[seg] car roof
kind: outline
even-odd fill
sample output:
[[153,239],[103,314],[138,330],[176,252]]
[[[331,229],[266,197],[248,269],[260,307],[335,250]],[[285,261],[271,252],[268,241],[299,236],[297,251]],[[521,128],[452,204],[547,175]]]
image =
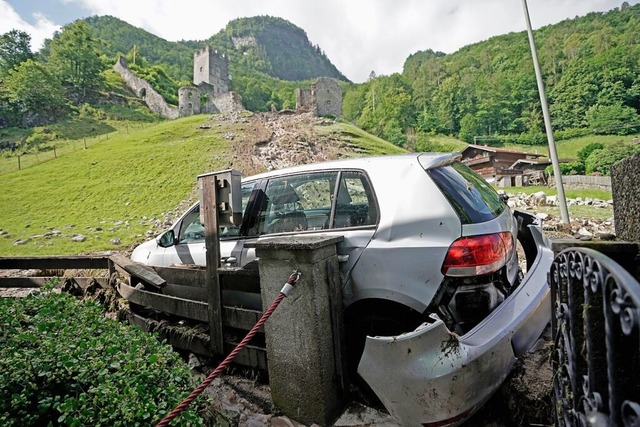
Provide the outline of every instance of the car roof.
[[419,164],[426,170],[432,168],[450,164],[460,159],[460,153],[456,152],[448,153],[411,153],[396,155],[373,156],[343,159],[317,163],[295,166],[271,171],[251,176],[245,177],[244,180],[251,180],[267,178],[280,175],[320,170],[347,169],[380,170],[381,167],[387,166],[392,163],[401,163],[411,164],[418,160]]

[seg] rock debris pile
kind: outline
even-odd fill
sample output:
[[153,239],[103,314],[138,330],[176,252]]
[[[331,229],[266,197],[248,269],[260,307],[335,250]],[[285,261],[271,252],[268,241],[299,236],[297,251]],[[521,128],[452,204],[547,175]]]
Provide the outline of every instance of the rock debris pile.
[[[570,224],[563,224],[560,215],[552,212],[558,211],[559,203],[557,196],[547,196],[543,191],[528,195],[523,193],[505,193],[509,196],[508,205],[513,209],[533,212],[542,222],[544,233],[551,238],[564,238],[573,237],[577,239],[586,240],[598,239],[603,240],[615,240],[615,224],[613,216],[602,219],[591,217],[570,217]],[[578,197],[574,199],[567,199],[567,206],[587,206],[596,209],[602,209],[603,214],[612,213],[613,200],[604,200]]]

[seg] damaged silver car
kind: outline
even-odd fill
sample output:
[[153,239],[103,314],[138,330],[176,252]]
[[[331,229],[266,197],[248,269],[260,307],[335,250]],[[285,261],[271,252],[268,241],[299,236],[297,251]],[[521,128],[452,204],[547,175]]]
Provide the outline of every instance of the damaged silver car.
[[[529,349],[550,321],[550,302],[546,275],[553,257],[535,217],[525,213],[511,211],[503,198],[477,174],[460,162],[458,153],[417,153],[404,155],[360,158],[295,167],[246,178],[242,181],[243,219],[241,226],[220,229],[222,263],[239,267],[255,259],[255,252],[244,243],[266,236],[319,234],[344,236],[337,249],[343,288],[348,357],[352,379],[365,391],[373,393],[385,407],[403,425],[457,425],[472,415],[498,388],[521,355]],[[205,263],[204,229],[200,222],[199,205],[195,204],[167,232],[133,250],[132,260],[155,266]],[[518,246],[526,256],[526,269],[519,264]]]

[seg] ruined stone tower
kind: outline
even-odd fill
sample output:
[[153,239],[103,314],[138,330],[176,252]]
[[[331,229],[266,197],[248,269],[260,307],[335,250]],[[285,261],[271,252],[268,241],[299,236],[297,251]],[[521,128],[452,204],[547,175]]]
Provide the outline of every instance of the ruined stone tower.
[[301,112],[311,112],[317,116],[325,116],[332,115],[337,117],[342,115],[342,92],[337,80],[325,77],[320,77],[312,87],[307,89],[296,89],[296,111]]
[[217,52],[217,50],[213,50],[210,46],[206,47],[194,53],[194,63],[193,84],[198,86],[202,83],[206,83],[213,86],[213,94],[216,96],[229,92],[228,58],[223,54]]

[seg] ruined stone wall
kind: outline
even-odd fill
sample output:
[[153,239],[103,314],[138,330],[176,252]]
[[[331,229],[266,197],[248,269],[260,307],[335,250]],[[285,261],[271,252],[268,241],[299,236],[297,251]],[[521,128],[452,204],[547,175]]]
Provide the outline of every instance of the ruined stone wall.
[[298,88],[296,91],[296,111],[300,113],[305,112],[312,112],[316,115],[315,100],[315,94],[313,93],[313,89],[302,89]]
[[198,85],[203,82],[212,85],[216,96],[221,95],[229,91],[228,64],[228,59],[225,55],[213,50],[209,45],[194,54],[194,66],[193,81],[194,85]]
[[615,232],[618,237],[627,241],[636,242],[640,242],[640,153],[639,153],[612,166],[611,173],[612,192],[615,223]]
[[242,97],[238,93],[232,92],[228,92],[224,94],[216,97],[212,100],[214,105],[218,112],[226,112],[243,111],[244,107],[242,103]]
[[317,116],[326,116],[330,115],[337,116],[342,116],[342,96],[341,89],[336,80],[331,78],[321,77],[316,82],[311,89],[296,89],[296,111],[300,113],[305,112],[311,112]]
[[196,87],[181,87],[178,92],[179,104],[179,116],[183,117],[196,114],[200,114],[201,110],[200,94],[200,90]]
[[342,116],[342,92],[337,80],[331,78],[321,77],[317,81],[314,87],[316,102],[316,110],[318,116],[326,116],[330,115],[335,116]]
[[145,102],[150,109],[166,118],[174,119],[179,116],[179,110],[175,107],[167,104],[163,97],[157,92],[153,88],[148,82],[135,75],[130,69],[127,62],[123,57],[119,57],[114,66],[114,70],[120,74],[129,87],[133,90],[135,94]]

